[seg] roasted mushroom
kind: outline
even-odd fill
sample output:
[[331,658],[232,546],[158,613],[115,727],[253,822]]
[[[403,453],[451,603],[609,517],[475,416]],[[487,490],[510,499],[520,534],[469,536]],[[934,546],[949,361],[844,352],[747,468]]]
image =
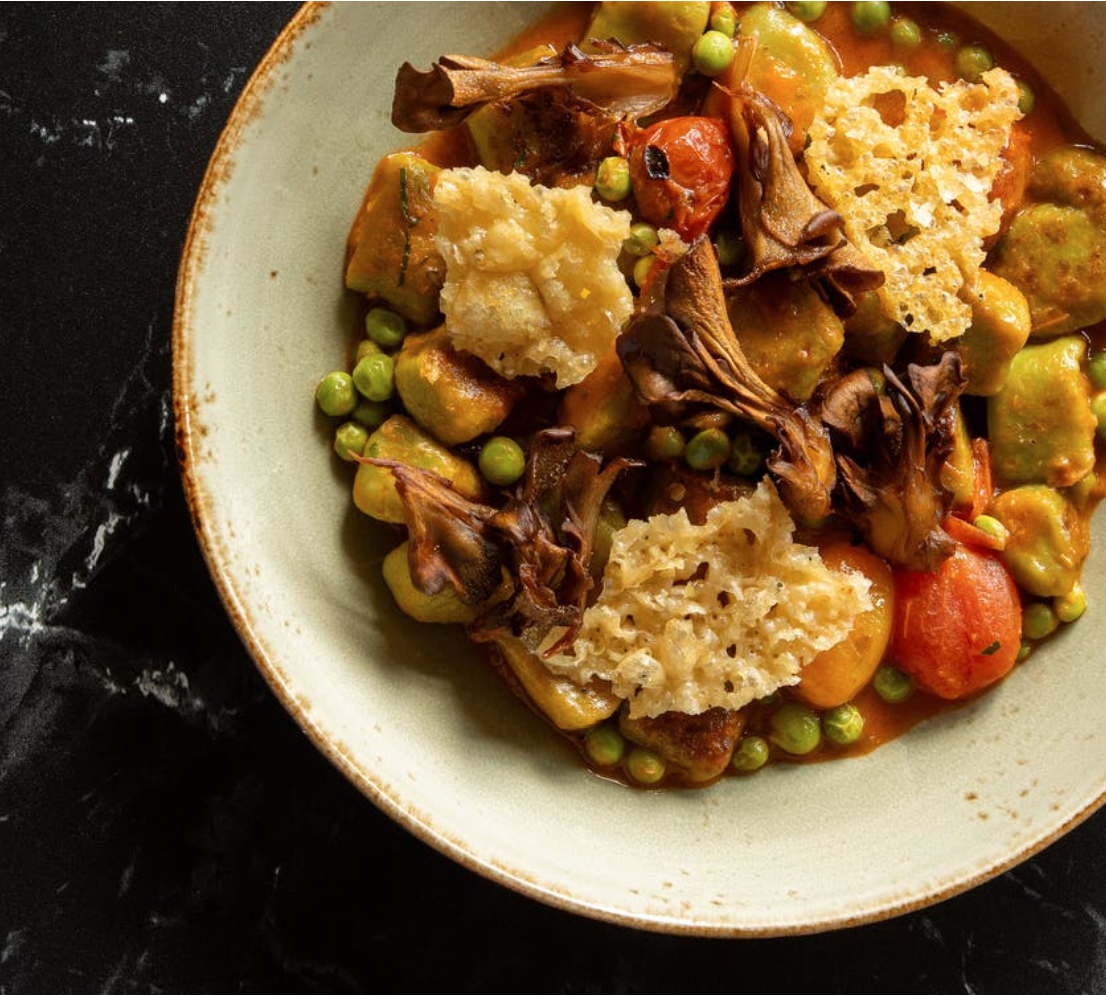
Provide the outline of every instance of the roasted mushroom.
[[417,133],[456,126],[483,105],[512,99],[537,90],[565,90],[570,96],[614,117],[636,120],[660,109],[676,95],[678,75],[672,54],[650,44],[627,47],[606,43],[600,52],[588,56],[573,44],[566,47],[561,55],[527,67],[512,67],[478,58],[455,55],[443,56],[425,73],[405,62],[397,74],[391,122],[402,131]]
[[717,258],[709,242],[702,239],[653,286],[649,301],[619,337],[617,349],[640,400],[649,406],[658,424],[674,424],[703,410],[720,410],[748,420],[774,437],[781,445],[768,461],[768,469],[777,478],[784,501],[799,518],[820,519],[829,514],[835,471],[828,433],[808,407],[795,407],[762,381],[747,362],[728,319]]
[[432,596],[450,584],[465,605],[484,605],[501,586],[505,569],[512,587],[508,598],[498,601],[469,628],[474,640],[491,640],[504,633],[522,637],[529,649],[536,649],[554,629],[562,630],[544,653],[552,654],[572,643],[593,581],[589,569],[603,500],[619,475],[634,462],[619,458],[603,467],[601,458],[577,449],[571,429],[555,428],[538,433],[530,448],[526,475],[501,508],[466,499],[435,473],[393,461],[367,460],[363,461],[389,470],[394,477],[410,535],[408,551],[410,577],[416,589]]
[[[815,196],[801,173],[790,146],[791,122],[769,99],[744,82],[738,82],[730,94],[730,127],[737,153],[736,177],[739,189],[742,230],[751,264],[747,274],[727,282],[728,286],[745,286],[771,271],[793,267],[805,268],[805,275],[817,281],[843,317],[855,311],[860,294],[881,286],[885,276],[846,240],[842,218]],[[751,60],[756,42],[745,38],[738,44],[736,77],[740,79]]]
[[949,414],[965,384],[957,354],[949,351],[931,366],[909,365],[905,383],[888,367],[883,368],[888,392],[880,395],[867,371],[857,370],[833,384],[826,394],[821,416],[834,433],[840,495],[849,517],[873,551],[894,564],[921,571],[934,571],[956,546],[940,525],[947,511],[950,497],[939,483],[939,469],[952,447],[952,424]]

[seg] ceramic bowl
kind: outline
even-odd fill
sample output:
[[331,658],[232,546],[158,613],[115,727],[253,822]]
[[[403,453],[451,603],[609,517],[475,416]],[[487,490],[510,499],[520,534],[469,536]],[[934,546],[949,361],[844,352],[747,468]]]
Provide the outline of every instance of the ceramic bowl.
[[[373,166],[381,155],[410,141],[388,124],[392,81],[399,60],[425,65],[443,52],[491,53],[540,11],[538,4],[421,4],[308,6],[294,19],[257,70],[229,121],[200,192],[180,274],[175,333],[175,397],[184,476],[200,541],[227,609],[268,682],[311,739],[373,802],[426,842],[491,879],[562,908],[645,928],[708,935],[780,934],[819,930],[890,916],[965,890],[1032,854],[1100,806],[1106,786],[1106,734],[1098,704],[1106,700],[1106,675],[1092,648],[1106,646],[1106,604],[1098,604],[1106,561],[1106,518],[1098,517],[1096,551],[1085,575],[1093,609],[998,687],[966,708],[937,717],[866,757],[815,766],[777,765],[749,779],[728,779],[706,791],[635,792],[586,772],[566,743],[517,702],[451,628],[418,626],[396,610],[380,578],[380,562],[393,541],[350,504],[350,470],[330,453],[330,425],[312,403],[317,378],[345,361],[357,310],[340,283],[344,239]],[[1090,130],[1106,137],[1104,90],[1098,83],[1106,5],[972,4],[972,12],[1031,54]]]

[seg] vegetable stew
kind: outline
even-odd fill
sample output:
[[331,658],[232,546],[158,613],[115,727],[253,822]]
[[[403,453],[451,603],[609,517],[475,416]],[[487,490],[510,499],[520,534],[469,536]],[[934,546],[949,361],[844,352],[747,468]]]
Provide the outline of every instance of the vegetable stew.
[[1106,159],[1022,59],[962,14],[934,3],[563,4],[493,60],[445,54],[427,70],[406,64],[398,70],[392,122],[423,141],[378,163],[350,232],[344,282],[364,300],[363,325],[351,361],[319,382],[317,404],[335,420],[334,452],[354,466],[354,504],[398,533],[382,570],[400,610],[425,624],[461,624],[518,696],[574,742],[595,771],[639,786],[702,785],[778,763],[861,754],[994,686],[1058,630],[1094,610],[1080,582],[1093,511],[1106,486],[1100,461],[1106,424]]

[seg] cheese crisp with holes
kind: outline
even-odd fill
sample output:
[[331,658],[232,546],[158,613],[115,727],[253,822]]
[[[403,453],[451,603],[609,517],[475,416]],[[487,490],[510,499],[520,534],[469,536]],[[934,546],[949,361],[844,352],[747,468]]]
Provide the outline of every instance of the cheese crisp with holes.
[[633,297],[616,261],[630,227],[630,214],[593,203],[586,185],[562,190],[533,185],[521,174],[502,175],[480,168],[443,170],[436,182],[434,201],[440,216],[437,243],[448,269],[440,304],[454,345],[475,355],[505,377],[554,373],[558,389],[583,381],[612,345],[633,307]]
[[997,68],[984,73],[981,83],[941,83],[936,89],[924,78],[906,76],[893,67],[880,66],[859,77],[838,80],[829,88],[824,107],[811,126],[805,158],[814,190],[842,216],[849,239],[885,274],[887,280],[879,292],[885,314],[910,331],[928,333],[935,342],[960,336],[972,322],[971,306],[961,292],[973,286],[985,257],[984,240],[998,231],[1002,213],[1002,203],[988,199],[1015,121],[1019,118],[1017,84],[1008,72]]
[[587,609],[573,652],[546,659],[550,667],[583,683],[597,677],[610,681],[615,694],[628,700],[631,717],[654,716],[670,711],[698,714],[717,706],[736,709],[779,688],[797,683],[801,668],[818,653],[837,644],[849,633],[856,617],[871,608],[868,579],[858,573],[829,570],[815,548],[793,542],[794,523],[771,484],[762,483],[751,497],[714,506],[702,526],[692,524],[684,510],[630,523],[616,533],[598,602]]

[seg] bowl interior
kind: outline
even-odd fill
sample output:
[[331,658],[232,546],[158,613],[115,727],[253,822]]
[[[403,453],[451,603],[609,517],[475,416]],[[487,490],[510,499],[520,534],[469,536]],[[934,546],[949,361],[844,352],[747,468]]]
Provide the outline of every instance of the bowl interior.
[[[818,929],[890,915],[958,891],[1031,853],[1100,803],[1106,784],[1106,740],[1094,705],[1106,697],[1106,671],[1087,665],[1106,638],[1106,614],[1100,605],[977,703],[934,719],[867,757],[826,765],[773,767],[750,780],[727,780],[708,791],[635,792],[583,771],[569,746],[514,700],[452,628],[419,626],[397,611],[380,578],[380,562],[395,540],[354,510],[349,498],[350,471],[329,452],[331,426],[311,400],[319,375],[346,362],[356,308],[343,292],[340,269],[346,231],[377,158],[409,142],[388,121],[394,71],[403,58],[424,66],[443,52],[491,53],[541,11],[538,4],[491,4],[343,4],[303,10],[260,68],[228,126],[200,196],[181,275],[175,346],[175,387],[186,482],[202,543],[223,598],[265,675],[310,736],[376,803],[436,847],[508,885],[568,908],[651,928],[702,933],[780,933]],[[971,11],[1031,55],[1090,131],[1106,136],[1106,97],[1094,81],[1106,13],[1101,5],[972,4]],[[1096,551],[1084,576],[1088,591],[1101,592],[1106,559]],[[1097,518],[1099,552],[1106,520]]]

